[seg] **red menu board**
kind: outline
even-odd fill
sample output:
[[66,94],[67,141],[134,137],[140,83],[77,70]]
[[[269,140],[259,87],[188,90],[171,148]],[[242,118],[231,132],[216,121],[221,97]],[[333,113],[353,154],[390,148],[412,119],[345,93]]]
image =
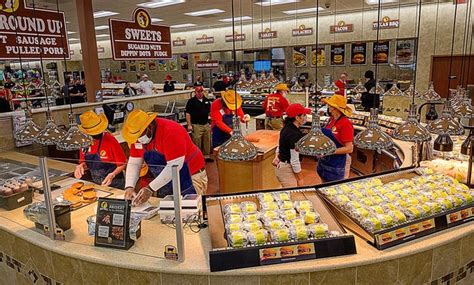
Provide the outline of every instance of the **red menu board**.
[[126,21],[114,19],[109,19],[111,41],[113,58],[114,60],[135,59],[167,59],[172,57],[171,43],[170,28],[166,26],[152,25],[150,16],[146,10],[139,8],[133,12],[133,21]]
[[27,7],[26,1],[18,0],[9,0],[5,1],[0,1],[0,59],[4,60],[21,58],[24,59],[70,59],[70,54],[66,29],[64,12],[37,8]]

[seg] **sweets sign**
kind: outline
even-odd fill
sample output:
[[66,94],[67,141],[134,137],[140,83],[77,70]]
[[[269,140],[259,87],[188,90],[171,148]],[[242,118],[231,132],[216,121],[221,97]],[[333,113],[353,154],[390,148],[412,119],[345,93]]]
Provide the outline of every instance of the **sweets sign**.
[[0,2],[0,20],[0,59],[4,60],[13,59],[17,59],[21,56],[24,59],[65,59],[70,59],[67,35],[65,25],[65,19],[64,12],[28,7],[26,5],[26,0],[9,0]]
[[168,59],[172,57],[170,28],[166,26],[153,25],[149,14],[146,10],[139,8],[133,12],[133,21],[125,21],[114,19],[109,19],[110,33],[112,48],[113,60],[119,60]]

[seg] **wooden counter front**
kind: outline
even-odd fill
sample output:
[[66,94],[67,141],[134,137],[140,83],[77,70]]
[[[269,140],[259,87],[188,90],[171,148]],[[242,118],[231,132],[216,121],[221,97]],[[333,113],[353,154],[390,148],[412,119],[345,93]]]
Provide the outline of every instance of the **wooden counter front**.
[[[217,159],[217,163],[219,178],[220,193],[232,193],[245,192],[253,190],[280,188],[280,184],[275,175],[272,163],[278,143],[279,135],[279,131],[259,130],[247,136],[251,138],[258,138],[258,142],[256,141],[252,142],[259,150],[257,157],[251,161],[242,161],[234,162]],[[213,152],[218,153],[218,147]]]

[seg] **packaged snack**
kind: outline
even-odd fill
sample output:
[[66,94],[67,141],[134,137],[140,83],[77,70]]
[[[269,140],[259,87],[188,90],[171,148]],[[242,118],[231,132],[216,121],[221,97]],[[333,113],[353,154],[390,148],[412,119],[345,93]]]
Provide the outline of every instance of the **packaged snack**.
[[288,228],[281,228],[277,229],[272,229],[270,232],[271,237],[272,241],[277,242],[286,242],[290,240],[290,232]]
[[230,223],[225,225],[227,232],[231,232],[244,230],[244,224],[242,223]]
[[367,181],[367,185],[371,187],[375,186],[379,186],[383,185],[382,181],[378,178],[372,178]]
[[290,201],[291,199],[290,193],[287,191],[284,191],[280,192],[276,192],[272,193],[275,201]]
[[280,217],[285,220],[288,221],[290,221],[294,219],[298,216],[297,212],[293,209],[288,209],[290,210],[282,210],[280,213]]
[[388,215],[392,218],[394,223],[398,224],[403,223],[407,221],[407,218],[404,213],[398,210],[394,210],[390,211],[386,214]]
[[463,199],[459,198],[461,197],[455,196],[448,196],[447,199],[451,201],[454,207],[458,207],[462,205],[463,203]]
[[254,222],[247,222],[243,224],[243,229],[245,229],[247,231],[253,231],[258,230],[263,228],[262,223],[260,221],[256,221]]
[[290,235],[292,238],[293,239],[300,240],[304,240],[308,239],[309,235],[309,232],[306,226],[302,225],[303,226],[294,226],[290,227]]
[[446,197],[447,198],[443,197],[444,198],[439,198],[434,202],[438,202],[441,206],[444,211],[452,209],[454,206],[452,202]]
[[384,212],[388,212],[394,210],[398,210],[400,208],[397,204],[393,203],[386,203],[382,205],[382,207],[384,211]]
[[369,188],[365,189],[365,191],[366,195],[370,196],[374,196],[377,195],[377,191],[375,189],[371,188]]
[[236,203],[231,203],[224,205],[224,214],[237,214],[241,213],[241,209],[240,204]]
[[393,202],[397,200],[398,199],[396,195],[392,193],[385,193],[384,195],[383,193],[382,199],[383,199],[387,202]]
[[344,205],[351,200],[350,199],[350,198],[345,195],[338,195],[335,197],[335,201],[340,205]]
[[257,207],[256,203],[250,201],[246,201],[241,203],[241,211],[245,213],[253,213],[257,212]]
[[409,202],[407,203],[413,206],[416,206],[420,204],[420,201],[417,199],[412,197],[410,197],[405,201]]
[[377,213],[376,218],[381,222],[382,228],[387,228],[392,226],[394,221],[392,217],[390,215],[386,214],[378,214]]
[[437,213],[442,211],[442,207],[440,203],[436,201],[429,201],[424,204],[429,207],[432,214]]
[[301,201],[295,201],[294,203],[294,207],[295,207],[297,211],[301,213],[303,211],[309,211],[313,210],[313,204],[311,201],[307,200],[303,200]]
[[259,230],[249,231],[247,234],[247,239],[249,244],[252,245],[262,245],[266,243],[268,239],[268,233],[266,230],[262,229],[257,229]]
[[286,223],[288,227],[293,226],[304,226],[305,224],[304,220],[300,217],[297,218],[290,221],[286,221],[288,222]]
[[374,232],[379,230],[382,228],[382,224],[380,220],[376,217],[370,216],[360,221],[363,227],[370,232]]
[[250,213],[248,214],[242,214],[244,218],[244,221],[247,222],[255,222],[259,220],[260,216],[258,213]]
[[350,201],[344,205],[344,206],[346,209],[351,210],[359,208],[363,207],[362,206],[362,204],[357,201],[351,200],[353,201]]
[[292,201],[288,201],[284,200],[286,201],[281,201],[277,204],[279,204],[279,209],[283,210],[287,210],[294,209],[294,206]]
[[355,199],[359,199],[364,197],[364,195],[361,191],[357,190],[353,190],[352,192],[348,194],[349,197]]
[[308,225],[307,228],[308,232],[310,237],[315,238],[320,238],[325,237],[329,234],[329,230],[327,224],[322,223],[318,223],[316,224]]
[[384,203],[384,202],[383,198],[377,195],[373,195],[375,196],[372,196],[369,198],[373,200],[371,201],[373,201],[375,205],[379,205],[383,203]]
[[383,206],[377,205],[373,205],[375,206],[371,206],[370,209],[373,213],[379,214],[383,214],[385,212],[383,208],[381,207]]
[[365,198],[363,198],[359,201],[366,206],[370,206],[374,205],[374,201],[371,199],[367,197]]
[[379,195],[383,195],[387,193],[390,193],[390,190],[387,188],[383,186],[377,186],[373,188],[375,192]]
[[325,195],[329,197],[335,196],[335,195],[339,194],[339,191],[334,187],[326,187],[328,188],[323,188],[319,190]]
[[359,182],[353,182],[355,183],[351,183],[351,185],[354,189],[355,190],[364,188],[364,184]]
[[471,195],[471,194],[463,192],[459,192],[454,196],[457,197],[463,201],[463,204],[467,204],[472,202],[473,200],[473,199]]
[[265,221],[265,227],[269,229],[279,229],[285,227],[285,222],[280,219],[275,219],[273,220]]
[[320,217],[319,213],[318,213],[311,211],[305,211],[301,213],[305,224],[310,224],[317,223],[320,221]]
[[268,201],[270,202],[261,202],[260,204],[261,210],[266,211],[271,211],[278,210],[279,208],[277,203],[273,201]]
[[229,224],[234,223],[241,223],[243,220],[243,216],[240,214],[227,214],[224,216],[224,220]]
[[410,220],[412,219],[416,219],[422,217],[425,213],[423,209],[419,206],[411,206],[404,209],[404,213]]
[[340,185],[339,188],[342,192],[342,193],[347,194],[351,192],[352,192],[353,188],[346,184],[342,184],[344,185]]
[[243,247],[247,245],[247,234],[243,231],[234,231],[227,234],[227,235],[230,246],[237,248]]
[[276,211],[265,211],[261,213],[261,216],[260,214],[262,220],[270,219],[271,220],[275,219],[279,217],[279,213]]
[[355,208],[357,209],[353,209],[351,212],[355,218],[360,219],[367,218],[370,214],[370,213],[367,209],[363,208]]
[[272,193],[259,193],[258,196],[258,198],[261,205],[263,202],[273,202],[274,200]]

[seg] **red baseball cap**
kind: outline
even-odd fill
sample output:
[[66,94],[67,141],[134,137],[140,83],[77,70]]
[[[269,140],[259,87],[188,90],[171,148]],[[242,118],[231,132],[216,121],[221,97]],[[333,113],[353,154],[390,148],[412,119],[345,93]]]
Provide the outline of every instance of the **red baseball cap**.
[[166,75],[165,80],[171,80],[172,78],[170,75]]
[[199,92],[204,90],[205,89],[201,86],[196,86],[195,88],[195,92]]
[[299,115],[305,114],[306,115],[310,114],[312,112],[311,109],[303,107],[301,104],[297,103],[289,105],[286,111],[286,113],[288,117],[293,118]]

